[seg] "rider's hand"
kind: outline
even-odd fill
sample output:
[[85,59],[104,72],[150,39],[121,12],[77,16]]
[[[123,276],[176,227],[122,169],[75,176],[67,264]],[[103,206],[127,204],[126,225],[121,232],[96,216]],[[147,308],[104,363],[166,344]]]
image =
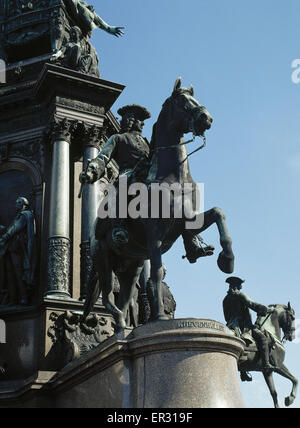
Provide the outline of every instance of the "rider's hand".
[[79,177],[79,180],[81,184],[91,184],[95,182],[94,177],[92,173],[88,172],[82,172]]
[[87,170],[81,173],[79,179],[82,184],[92,184],[96,182],[98,180],[104,175],[106,166],[104,161],[101,159],[97,158],[89,162],[89,164]]

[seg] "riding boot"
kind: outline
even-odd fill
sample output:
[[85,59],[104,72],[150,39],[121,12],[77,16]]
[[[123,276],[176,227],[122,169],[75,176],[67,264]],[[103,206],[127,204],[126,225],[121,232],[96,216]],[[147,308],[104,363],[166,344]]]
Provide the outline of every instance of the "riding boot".
[[245,371],[241,371],[240,375],[242,383],[243,382],[252,382],[253,380],[252,376],[247,372]]
[[262,332],[256,329],[254,330],[253,331],[253,336],[256,342],[258,350],[260,353],[262,362],[262,366],[263,370],[271,370],[274,368],[270,363],[269,346],[268,342],[266,338]]
[[260,351],[262,360],[263,370],[270,370],[273,368],[271,364],[270,365],[269,351],[269,347],[267,341],[262,343],[261,343],[259,351]]
[[213,255],[214,247],[210,246],[206,247],[205,249],[199,246],[197,237],[194,232],[187,230],[182,234],[182,235],[186,252],[186,257],[191,264],[193,264],[197,262],[198,258]]

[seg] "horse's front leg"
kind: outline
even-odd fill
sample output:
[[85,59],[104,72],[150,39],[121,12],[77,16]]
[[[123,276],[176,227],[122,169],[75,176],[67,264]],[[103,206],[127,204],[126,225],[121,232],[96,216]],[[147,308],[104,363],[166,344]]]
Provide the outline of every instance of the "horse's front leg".
[[286,378],[292,382],[293,384],[292,392],[291,392],[290,396],[286,397],[285,401],[285,405],[288,407],[292,405],[294,402],[296,398],[298,385],[298,381],[289,371],[283,364],[281,367],[275,369],[275,372],[280,375]]
[[263,372],[264,377],[273,399],[275,409],[281,407],[279,406],[277,393],[275,387],[273,376],[272,372]]
[[203,214],[204,220],[202,227],[199,229],[193,231],[196,233],[201,233],[207,229],[214,224],[217,225],[220,237],[220,243],[223,250],[219,255],[218,260],[218,266],[223,272],[227,274],[231,274],[234,270],[234,254],[232,250],[232,240],[229,234],[228,229],[226,223],[226,217],[223,211],[219,208],[212,208],[211,210],[207,211]]

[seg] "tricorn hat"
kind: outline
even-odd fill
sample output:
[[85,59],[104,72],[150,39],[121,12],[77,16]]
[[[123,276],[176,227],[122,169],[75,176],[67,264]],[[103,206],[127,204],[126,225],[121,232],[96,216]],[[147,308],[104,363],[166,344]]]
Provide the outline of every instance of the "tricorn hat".
[[237,277],[229,277],[228,279],[227,277],[226,283],[230,284],[231,285],[240,285],[244,283],[246,281],[244,280],[243,280]]
[[118,110],[118,114],[123,117],[127,115],[133,115],[139,120],[143,121],[150,118],[151,116],[150,112],[144,107],[140,106],[141,105],[131,104],[133,105],[128,105],[123,107]]

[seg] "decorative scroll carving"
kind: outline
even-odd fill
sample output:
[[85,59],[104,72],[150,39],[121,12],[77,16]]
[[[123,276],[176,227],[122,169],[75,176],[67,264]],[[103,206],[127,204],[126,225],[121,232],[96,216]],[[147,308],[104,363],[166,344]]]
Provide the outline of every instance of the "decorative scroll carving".
[[52,353],[55,353],[59,356],[61,368],[62,367],[92,350],[108,338],[114,334],[114,331],[111,318],[97,315],[95,314],[90,316],[83,324],[81,315],[73,312],[67,311],[65,313],[59,314],[52,312],[49,319],[53,323],[49,328],[47,334],[51,339],[53,343]]
[[50,238],[48,242],[48,272],[47,270],[48,278],[48,294],[63,294],[69,296],[70,276],[70,242],[68,239],[55,237],[56,238]]
[[100,106],[94,105],[83,101],[75,100],[59,96],[57,96],[55,102],[56,100],[56,104],[62,106],[74,109],[79,111],[100,115],[104,115],[105,113],[105,108]]

